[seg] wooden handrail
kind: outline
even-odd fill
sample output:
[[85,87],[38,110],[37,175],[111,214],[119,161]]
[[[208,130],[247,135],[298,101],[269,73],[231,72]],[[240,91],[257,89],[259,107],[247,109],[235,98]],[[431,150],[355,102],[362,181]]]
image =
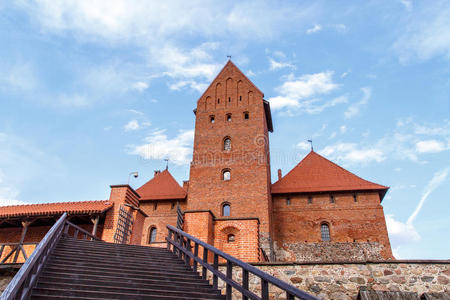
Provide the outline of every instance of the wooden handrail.
[[[319,299],[286,283],[264,272],[259,269],[244,262],[230,255],[225,253],[218,249],[170,225],[167,225],[169,233],[167,239],[169,251],[173,245],[173,252],[177,254],[180,258],[184,258],[186,265],[190,266],[191,260],[193,258],[193,268],[195,272],[198,264],[202,265],[202,278],[206,279],[206,273],[208,269],[213,275],[213,287],[217,289],[217,279],[220,278],[226,283],[226,298],[231,300],[232,287],[242,293],[242,299],[269,300],[269,284],[273,285],[286,292],[286,299],[290,300],[296,298],[308,300],[316,300]],[[250,291],[248,282],[249,278],[249,273],[253,274],[261,279],[261,297]],[[242,285],[231,278],[233,265],[242,268],[243,275]],[[226,275],[218,270],[218,258],[221,257],[226,260],[226,266],[227,270]],[[213,265],[208,263],[208,251],[213,252]],[[203,258],[198,256],[198,246],[204,247]],[[194,242],[194,253],[192,250],[191,242]]]
[[69,228],[74,228],[73,237],[78,238],[78,234],[81,233],[84,239],[91,239],[100,240],[99,238],[82,228],[72,223],[67,220],[67,213],[63,213],[63,214],[47,233],[41,241],[36,247],[30,257],[25,262],[3,292],[0,299],[3,300],[24,299],[28,299],[40,273],[42,270],[45,263],[58,242],[63,235],[69,236]]
[[10,300],[18,298],[21,299],[28,299],[32,288],[36,282],[37,277],[42,269],[43,265],[47,259],[50,252],[55,245],[60,236],[67,217],[67,213],[64,213],[47,233],[35,249],[30,257],[25,262],[1,295],[1,300]]

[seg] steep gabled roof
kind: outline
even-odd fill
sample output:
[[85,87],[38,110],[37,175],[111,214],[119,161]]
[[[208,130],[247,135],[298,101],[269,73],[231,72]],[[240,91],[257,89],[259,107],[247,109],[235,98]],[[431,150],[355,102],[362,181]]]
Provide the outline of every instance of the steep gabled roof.
[[112,203],[107,200],[100,200],[96,201],[90,201],[68,202],[51,203],[39,204],[19,205],[9,206],[0,207],[0,218],[11,217],[29,216],[52,215],[58,215],[66,212],[73,215],[76,214],[95,214],[102,213],[112,207]]
[[259,89],[240,69],[231,61],[231,58],[224,66],[216,76],[214,79],[210,84],[205,90],[203,94],[199,97],[199,100],[203,97],[208,90],[225,71],[229,68],[236,70],[236,71],[242,75],[244,79],[248,81],[248,83],[256,89],[254,90],[256,90],[264,96],[264,93],[261,91]]
[[272,194],[291,193],[299,193],[337,191],[350,191],[373,190],[379,191],[382,199],[389,187],[383,186],[363,179],[348,171],[320,155],[312,150],[305,158],[286,175],[272,185]]
[[156,173],[154,177],[142,186],[135,191],[141,196],[140,200],[153,200],[176,199],[185,199],[187,194],[185,190],[180,186],[167,169],[161,172]]

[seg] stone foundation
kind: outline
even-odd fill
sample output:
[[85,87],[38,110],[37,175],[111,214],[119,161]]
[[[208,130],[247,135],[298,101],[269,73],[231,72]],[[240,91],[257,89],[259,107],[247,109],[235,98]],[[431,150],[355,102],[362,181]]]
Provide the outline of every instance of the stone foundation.
[[276,261],[293,261],[300,262],[323,261],[327,262],[332,261],[363,261],[372,260],[377,261],[384,260],[382,254],[384,247],[383,245],[377,242],[322,242],[318,243],[284,243],[281,247],[275,243]]
[[[391,291],[414,292],[420,296],[424,293],[450,293],[450,261],[386,261],[382,262],[338,263],[285,263],[281,264],[265,263],[253,264],[258,268],[311,294],[323,299],[356,299],[360,287],[375,291]],[[270,287],[271,299],[285,299],[285,294],[275,287]],[[260,290],[260,280],[250,275],[250,288],[259,294]],[[233,278],[240,283],[242,274],[240,268],[233,268]],[[219,279],[220,287],[224,293],[226,288]],[[232,299],[242,299],[237,292]],[[226,272],[225,266],[221,266],[221,272]]]

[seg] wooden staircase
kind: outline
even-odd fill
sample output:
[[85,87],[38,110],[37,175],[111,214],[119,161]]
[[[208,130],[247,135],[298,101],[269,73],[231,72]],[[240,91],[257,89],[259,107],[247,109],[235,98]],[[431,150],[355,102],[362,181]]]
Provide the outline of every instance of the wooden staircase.
[[67,237],[62,237],[58,243],[39,277],[36,285],[31,292],[31,299],[224,299],[218,290],[209,285],[208,281],[204,280],[173,253],[164,248],[160,248],[115,244],[98,241],[77,240]]

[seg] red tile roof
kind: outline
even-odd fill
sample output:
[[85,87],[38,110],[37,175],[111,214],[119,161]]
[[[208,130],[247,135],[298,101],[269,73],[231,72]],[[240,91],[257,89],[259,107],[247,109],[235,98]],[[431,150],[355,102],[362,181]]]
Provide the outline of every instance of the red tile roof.
[[53,203],[37,204],[20,205],[8,206],[0,207],[0,218],[11,217],[29,216],[50,215],[58,215],[66,212],[70,214],[90,214],[101,213],[107,210],[112,207],[112,203],[107,200],[99,200],[95,201],[66,202]]
[[141,196],[141,200],[153,200],[176,199],[185,199],[187,194],[185,190],[181,187],[173,177],[167,169],[163,171],[155,174],[154,178],[153,178],[135,191]]
[[327,191],[350,191],[373,190],[380,191],[382,199],[389,187],[383,186],[363,179],[348,171],[313,151],[311,151],[305,158],[286,175],[272,185],[272,194],[289,193],[326,192]]

